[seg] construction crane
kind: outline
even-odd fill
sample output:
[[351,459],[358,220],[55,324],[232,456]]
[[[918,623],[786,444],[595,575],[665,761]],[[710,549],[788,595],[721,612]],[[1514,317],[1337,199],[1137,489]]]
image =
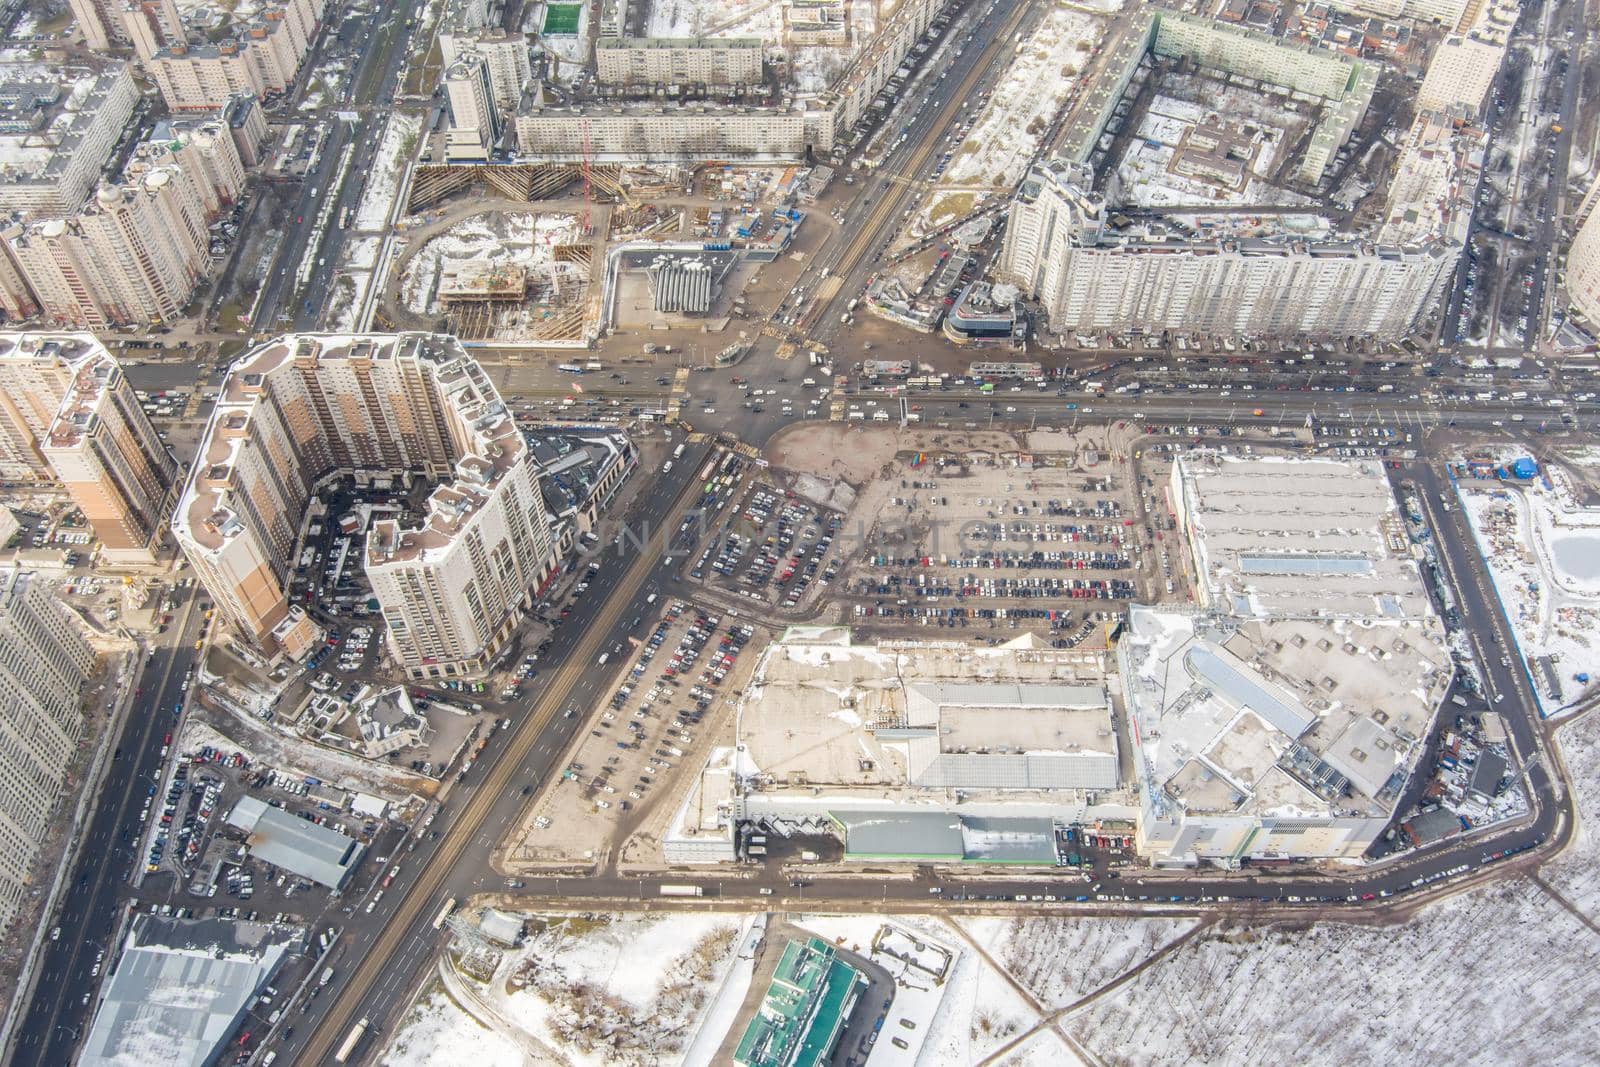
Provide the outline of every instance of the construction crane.
[[585,116],[581,120],[582,148],[581,172],[583,191],[583,205],[580,222],[580,233],[586,237],[590,235],[592,227],[591,220],[592,190],[592,156],[591,127],[589,118]]

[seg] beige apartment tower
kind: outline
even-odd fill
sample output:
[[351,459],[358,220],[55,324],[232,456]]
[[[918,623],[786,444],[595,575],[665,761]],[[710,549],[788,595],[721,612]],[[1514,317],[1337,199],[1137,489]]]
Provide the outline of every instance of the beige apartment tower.
[[474,674],[484,669],[556,569],[556,556],[533,462],[520,432],[487,376],[451,336],[409,333],[386,335],[285,335],[259,346],[232,366],[172,520],[176,537],[224,616],[245,637],[268,653],[297,657],[315,646],[317,626],[290,602],[291,575],[305,514],[316,488],[333,477],[369,475],[436,482],[419,526],[380,519],[368,535],[364,562],[386,622],[391,653],[414,678]]
[[158,555],[179,474],[177,465],[145,415],[119,364],[93,336],[86,334],[0,333],[0,384],[6,395],[0,399],[0,465],[18,477],[51,478],[61,482],[94,530],[103,560],[116,563],[149,563]]
[[77,622],[36,574],[0,569],[0,930],[10,925],[34,879],[33,868],[59,802],[69,766],[85,731],[80,705],[83,685],[96,666],[96,656]]

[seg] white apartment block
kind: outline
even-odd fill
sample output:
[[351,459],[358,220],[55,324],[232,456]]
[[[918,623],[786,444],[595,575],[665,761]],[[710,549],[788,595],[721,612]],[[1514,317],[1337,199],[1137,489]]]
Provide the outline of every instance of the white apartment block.
[[1467,108],[1474,119],[1481,118],[1486,109],[1490,92],[1505,55],[1504,46],[1464,37],[1449,37],[1440,43],[1433,55],[1415,101],[1416,111],[1447,111],[1460,107]]
[[1409,19],[1421,22],[1434,22],[1448,29],[1458,29],[1471,4],[1470,0],[1330,0],[1330,6],[1338,9],[1385,19]]
[[596,47],[597,78],[602,85],[621,86],[683,85],[746,86],[760,84],[763,74],[763,41],[759,38],[710,38],[706,39],[642,38],[600,39]]
[[[38,215],[67,213],[78,209],[93,188],[131,116],[140,93],[126,64],[114,64],[97,73],[79,68],[61,71],[59,93],[54,101],[40,102],[31,130],[0,133],[0,213]],[[5,84],[6,68],[0,65],[0,84]]]
[[532,72],[526,35],[519,33],[507,33],[497,30],[460,30],[447,26],[441,28],[438,38],[445,68],[449,67],[465,53],[475,53],[482,56],[487,64],[490,83],[496,105],[502,114],[512,114],[519,105],[523,91],[532,79]]
[[893,12],[885,25],[853,62],[849,70],[819,99],[819,107],[832,115],[835,136],[853,125],[865,112],[873,100],[899,69],[920,39],[943,9],[947,0],[905,0]]
[[848,3],[844,0],[782,0],[784,41],[791,46],[841,46],[849,43]]
[[422,524],[412,529],[390,520],[376,522],[368,537],[365,564],[386,621],[390,650],[415,678],[477,673],[489,662],[556,569],[555,550],[526,442],[485,374],[453,337],[412,333],[388,335],[287,335],[257,347],[232,366],[174,516],[173,529],[187,557],[230,625],[266,651],[298,657],[313,648],[315,628],[290,608],[289,591],[300,523],[316,488],[331,477],[368,475],[436,481]]
[[1374,335],[1386,339],[1402,336],[1420,321],[1460,252],[1439,243],[1408,249],[1300,241],[1198,241],[1181,244],[1104,234],[1105,206],[1097,195],[1087,191],[1089,174],[1060,161],[1035,167],[1022,185],[1010,218],[997,272],[1041,301],[1055,331],[1092,332],[1135,328],[1200,330],[1228,335]]
[[[805,111],[760,108],[744,109],[707,106],[686,106],[669,109],[644,105],[601,109],[552,108],[524,111],[514,119],[518,149],[522,156],[571,161],[582,159],[586,124],[596,160],[680,161],[728,156],[797,159],[804,155],[811,132],[819,126]],[[825,124],[830,135],[825,147],[831,147],[831,120]]]
[[84,683],[95,668],[96,656],[78,624],[56,598],[54,592],[35,575],[9,570],[0,572],[0,927],[9,926],[34,880],[32,868],[50,828],[66,779],[66,772],[85,732],[80,705]]

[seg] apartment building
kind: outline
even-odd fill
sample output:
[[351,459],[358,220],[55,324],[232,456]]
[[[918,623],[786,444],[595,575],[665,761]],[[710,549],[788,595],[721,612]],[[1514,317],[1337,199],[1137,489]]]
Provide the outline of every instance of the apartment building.
[[229,624],[265,651],[299,658],[317,642],[316,625],[291,607],[288,594],[303,517],[316,488],[331,477],[368,475],[436,482],[420,525],[380,519],[369,532],[364,561],[386,623],[390,651],[414,678],[475,674],[487,665],[556,570],[556,556],[528,447],[488,378],[453,337],[408,332],[388,335],[286,335],[250,351],[231,368],[172,521],[179,543]]
[[0,929],[10,925],[35,879],[33,867],[51,826],[66,780],[67,770],[85,732],[80,705],[83,686],[95,668],[96,656],[79,625],[58,601],[53,590],[36,575],[14,570],[0,571]]
[[146,61],[145,67],[172,111],[219,110],[234,95],[245,91],[260,99],[289,89],[314,38],[325,0],[287,0],[263,9],[231,39],[203,44],[171,43]]
[[100,330],[114,324],[160,322],[179,315],[209,263],[209,223],[238,199],[246,177],[231,129],[219,119],[160,124],[149,140],[139,146],[124,171],[124,183],[103,185],[91,202],[70,216],[40,220],[5,231],[0,295],[11,289],[6,275],[14,273],[23,291],[0,296],[7,305],[33,304],[44,318],[58,325]]
[[732,87],[759,85],[763,76],[763,41],[759,38],[602,38],[596,46],[597,79],[603,86],[699,85]]
[[498,29],[468,28],[447,24],[441,28],[438,38],[445,67],[449,67],[464,54],[475,53],[482,56],[487,66],[493,99],[501,114],[512,114],[518,107],[523,91],[532,79],[532,73],[526,34],[508,33]]
[[98,538],[103,559],[118,563],[152,563],[163,538],[179,473],[177,465],[143,411],[117,360],[91,334],[0,333],[0,451],[0,470],[9,478],[54,478],[64,486]]
[[31,79],[7,78],[7,67],[0,65],[0,152],[7,164],[0,172],[0,213],[34,215],[64,214],[76,210],[89,195],[132,116],[139,94],[127,65],[118,63],[98,69],[66,68],[42,93]]
[[584,109],[559,107],[526,109],[514,119],[518,150],[525,157],[573,161],[583,158],[585,127],[596,159],[664,161],[760,156],[782,159],[802,159],[815,131],[825,127],[829,136],[819,148],[831,147],[831,115],[821,124],[805,111],[764,108],[734,108],[699,105],[665,107],[643,104]]
[[1577,228],[1566,257],[1565,286],[1570,307],[1593,329],[1600,326],[1600,209],[1600,182],[1597,182],[1583,199],[1576,215]]
[[140,60],[148,62],[161,48],[185,42],[186,35],[181,16],[174,0],[125,0],[118,14],[122,29]]
[[1432,22],[1449,29],[1462,29],[1461,23],[1472,6],[1470,0],[1331,0],[1329,6],[1341,10],[1387,19],[1409,19],[1421,22]]
[[90,51],[107,52],[127,42],[119,10],[120,6],[119,0],[68,0],[68,6]]
[[1504,46],[1465,37],[1449,37],[1440,43],[1434,53],[1416,98],[1416,110],[1451,110],[1458,106],[1465,107],[1475,119],[1481,118],[1486,111],[1490,92],[1506,52]]
[[1104,200],[1090,190],[1093,172],[1058,159],[1035,167],[1021,186],[1007,228],[997,273],[1039,300],[1048,312],[1052,330],[1086,332],[1130,329],[1186,329],[1235,335],[1403,336],[1422,318],[1458,258],[1460,245],[1437,240],[1406,247],[1299,240],[1211,240],[1174,243],[1159,236],[1108,232]]
[[459,56],[445,71],[444,84],[450,117],[446,153],[450,160],[485,160],[498,142],[501,134],[501,125],[496,105],[487,62],[483,56],[469,51]]

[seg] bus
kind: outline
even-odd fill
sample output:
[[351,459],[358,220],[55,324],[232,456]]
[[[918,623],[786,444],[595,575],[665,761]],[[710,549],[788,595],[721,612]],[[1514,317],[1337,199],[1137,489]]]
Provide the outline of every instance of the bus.
[[577,364],[565,363],[559,363],[556,368],[558,371],[582,375],[584,371],[583,367]]
[[357,1022],[338,1049],[334,1056],[334,1063],[344,1063],[348,1061],[370,1028],[370,1021],[367,1017]]
[[444,904],[434,920],[432,925],[435,930],[441,929],[445,922],[455,909],[457,902],[456,898],[450,898]]

